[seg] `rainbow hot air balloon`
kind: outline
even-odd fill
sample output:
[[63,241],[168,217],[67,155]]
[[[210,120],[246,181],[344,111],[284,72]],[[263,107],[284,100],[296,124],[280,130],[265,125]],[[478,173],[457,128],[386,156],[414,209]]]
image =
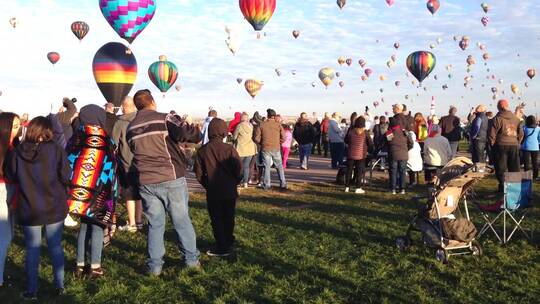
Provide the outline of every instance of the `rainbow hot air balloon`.
[[251,79],[249,79],[245,81],[244,85],[246,90],[253,99],[256,97],[256,96],[260,91],[264,83],[262,81]]
[[440,6],[440,2],[437,0],[430,0],[428,1],[427,2],[427,8],[431,13],[433,15],[439,10]]
[[116,106],[120,106],[123,100],[129,93],[136,79],[137,73],[137,63],[134,55],[129,51],[127,47],[120,43],[116,42],[109,42],[100,48],[97,52],[94,57],[92,66],[94,77],[99,88],[107,102],[111,102]]
[[167,56],[161,55],[158,61],[151,64],[148,70],[148,74],[150,79],[159,90],[163,93],[167,92],[174,84],[178,77],[178,70],[175,64],[171,62],[167,61]]
[[127,41],[131,44],[150,22],[155,14],[156,6],[156,0],[99,0],[100,9],[103,15],[112,28],[117,32],[119,36]]
[[432,72],[435,67],[436,63],[436,58],[434,54],[430,52],[426,51],[416,51],[418,52],[411,53],[408,57],[406,61],[407,67],[411,74],[413,74],[417,80],[421,83]]
[[322,68],[319,72],[319,78],[321,81],[325,86],[327,88],[332,82],[334,80],[335,74],[334,70],[331,68]]
[[80,21],[75,21],[77,22],[73,22],[71,26],[71,29],[73,33],[80,41],[88,34],[89,30],[89,26],[86,22]]
[[47,55],[48,60],[54,65],[60,60],[60,54],[57,52],[49,52]]
[[239,0],[239,4],[241,11],[246,19],[253,27],[255,31],[261,31],[271,18],[275,10],[276,6],[276,0]]

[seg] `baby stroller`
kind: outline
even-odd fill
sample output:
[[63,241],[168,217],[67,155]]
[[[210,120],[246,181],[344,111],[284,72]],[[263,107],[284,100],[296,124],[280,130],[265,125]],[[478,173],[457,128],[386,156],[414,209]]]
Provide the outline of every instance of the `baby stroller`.
[[[422,240],[425,245],[436,249],[436,260],[446,264],[450,256],[455,255],[472,254],[478,256],[482,255],[482,249],[475,239],[476,233],[476,228],[470,220],[467,204],[467,197],[472,190],[473,185],[487,174],[475,171],[475,167],[471,160],[462,156],[452,160],[443,167],[435,180],[434,188],[430,189],[430,194],[427,198],[427,204],[422,205],[419,209],[418,214],[414,216],[410,223],[405,236],[396,239],[396,245],[400,250],[404,251],[412,244],[411,231],[418,231],[422,233]],[[466,216],[461,216],[460,203],[462,203]]]

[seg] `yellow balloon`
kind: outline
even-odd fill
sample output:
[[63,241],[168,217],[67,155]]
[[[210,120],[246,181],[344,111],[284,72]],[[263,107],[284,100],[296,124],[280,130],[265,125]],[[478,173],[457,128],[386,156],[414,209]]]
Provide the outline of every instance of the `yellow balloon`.
[[327,87],[333,82],[335,75],[335,73],[333,69],[331,68],[322,68],[319,72],[319,78],[323,84]]
[[255,97],[260,91],[264,83],[262,81],[251,79],[247,79],[249,80],[246,80],[244,85],[246,90],[252,98],[256,98]]

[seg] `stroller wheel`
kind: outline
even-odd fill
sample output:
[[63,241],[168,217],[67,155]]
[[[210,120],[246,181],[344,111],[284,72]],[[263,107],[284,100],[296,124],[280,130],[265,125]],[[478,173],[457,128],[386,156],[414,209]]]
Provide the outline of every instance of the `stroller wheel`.
[[483,251],[478,241],[474,240],[471,244],[471,249],[472,255],[477,256],[481,256],[483,255]]
[[436,259],[440,262],[444,264],[446,264],[448,263],[448,259],[449,257],[445,250],[441,249],[437,249],[436,254]]
[[400,251],[404,251],[408,249],[410,247],[411,243],[411,242],[410,238],[406,237],[399,237],[397,238],[396,239],[396,245]]

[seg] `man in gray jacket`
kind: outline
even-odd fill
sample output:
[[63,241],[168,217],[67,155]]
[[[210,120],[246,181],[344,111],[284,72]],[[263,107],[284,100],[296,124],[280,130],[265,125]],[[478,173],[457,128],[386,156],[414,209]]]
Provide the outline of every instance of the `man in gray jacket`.
[[148,243],[148,249],[150,258],[148,264],[150,274],[157,276],[161,274],[165,252],[164,237],[167,212],[170,216],[175,230],[180,241],[180,250],[183,254],[185,263],[187,267],[199,269],[199,252],[196,246],[196,235],[188,211],[188,203],[189,195],[185,175],[187,159],[178,143],[186,142],[197,143],[200,139],[200,133],[198,129],[179,119],[174,115],[156,112],[157,106],[149,90],[142,90],[135,93],[134,100],[138,113],[129,125],[127,133],[127,140],[133,153],[133,161],[138,177],[139,189],[143,202],[143,211],[149,222]]

